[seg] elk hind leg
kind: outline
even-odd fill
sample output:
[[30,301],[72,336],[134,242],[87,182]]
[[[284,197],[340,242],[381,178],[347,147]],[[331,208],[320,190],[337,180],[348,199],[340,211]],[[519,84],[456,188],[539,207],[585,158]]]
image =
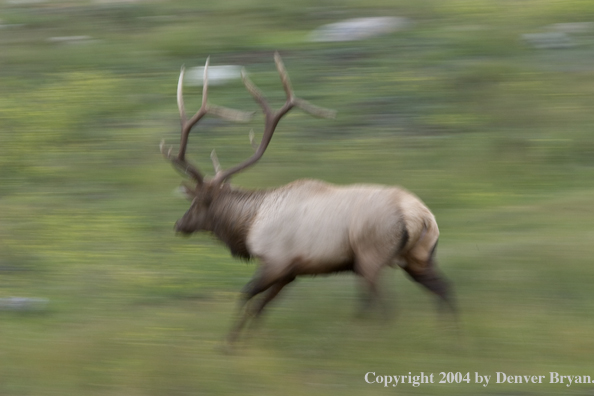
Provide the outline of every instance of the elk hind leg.
[[[391,266],[394,259],[398,256],[409,240],[409,235],[406,227],[402,225],[395,228],[385,229],[372,229],[364,235],[354,245],[355,261],[354,272],[362,277],[369,292],[369,297],[362,307],[366,311],[373,303],[379,303],[382,310],[386,318],[390,318],[391,314],[387,301],[382,297],[378,283],[380,273],[386,266]],[[398,241],[395,247],[394,241]]]
[[410,254],[406,257],[407,264],[404,269],[414,281],[418,283],[437,296],[452,312],[456,312],[452,289],[450,282],[446,280],[444,276],[440,274],[436,266],[434,255],[437,242],[436,242],[430,252],[428,258],[422,259],[418,255]]
[[364,298],[358,315],[356,316],[363,317],[374,305],[379,305],[386,319],[390,316],[390,311],[386,301],[384,299],[379,286],[379,276],[383,268],[389,264],[390,260],[382,258],[376,254],[362,254],[356,258],[354,272],[362,278],[364,286],[368,293]]

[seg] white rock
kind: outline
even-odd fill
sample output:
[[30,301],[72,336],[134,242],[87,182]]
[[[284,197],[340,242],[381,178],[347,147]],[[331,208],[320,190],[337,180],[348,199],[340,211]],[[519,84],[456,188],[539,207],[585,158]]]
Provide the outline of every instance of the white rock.
[[318,42],[328,42],[351,41],[361,40],[376,36],[388,34],[397,31],[405,29],[411,26],[412,22],[406,18],[400,17],[370,17],[366,18],[358,18],[350,19],[335,23],[324,25],[314,30],[309,37],[309,41]]
[[[233,65],[222,65],[218,66],[209,66],[208,71],[208,81],[209,85],[222,85],[234,80],[241,78],[241,66]],[[204,67],[194,67],[187,70],[185,75],[185,79],[188,85],[199,86],[203,84]]]

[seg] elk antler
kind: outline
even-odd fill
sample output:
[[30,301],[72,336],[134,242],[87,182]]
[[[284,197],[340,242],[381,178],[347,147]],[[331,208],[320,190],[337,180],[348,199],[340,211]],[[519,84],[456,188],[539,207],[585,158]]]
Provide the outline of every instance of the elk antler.
[[165,152],[165,144],[163,140],[160,145],[160,149],[165,158],[171,162],[174,166],[187,175],[193,178],[199,185],[203,184],[203,176],[197,167],[188,162],[185,157],[189,134],[193,126],[205,115],[209,113],[231,121],[246,121],[250,120],[253,113],[248,113],[223,107],[212,105],[207,103],[208,91],[208,74],[209,58],[207,58],[204,69],[202,100],[202,104],[199,110],[195,113],[193,117],[187,120],[185,110],[183,96],[183,83],[185,71],[184,67],[182,67],[179,78],[177,90],[177,100],[181,124],[181,138],[179,151],[176,157],[171,156],[172,148]]
[[[221,183],[233,175],[246,168],[252,165],[261,158],[269,144],[276,127],[282,117],[294,107],[298,107],[310,114],[318,117],[331,118],[335,118],[337,112],[316,106],[302,99],[298,98],[294,95],[288,75],[280,56],[277,51],[274,56],[275,61],[287,98],[285,104],[277,111],[272,110],[262,93],[248,77],[246,72],[242,69],[242,77],[244,84],[257,103],[260,105],[265,116],[265,125],[262,139],[253,156],[241,163],[227,170],[223,171],[219,169],[216,173],[213,179],[213,183]],[[253,137],[249,136],[253,146]]]

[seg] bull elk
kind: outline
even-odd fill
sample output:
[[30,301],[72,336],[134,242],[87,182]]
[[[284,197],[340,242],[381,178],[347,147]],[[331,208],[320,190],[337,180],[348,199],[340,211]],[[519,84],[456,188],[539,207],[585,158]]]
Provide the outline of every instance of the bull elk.
[[[226,170],[222,170],[213,150],[211,157],[216,172],[213,178],[205,178],[198,168],[186,160],[186,150],[191,129],[207,113],[235,121],[249,119],[251,114],[211,105],[207,102],[208,88],[208,59],[204,69],[202,105],[196,114],[188,120],[185,113],[183,92],[184,69],[180,74],[177,91],[177,99],[181,121],[181,141],[178,154],[174,157],[161,141],[161,153],[177,168],[195,181],[195,187],[184,186],[185,192],[192,200],[190,208],[175,224],[175,231],[188,235],[197,231],[209,231],[227,245],[233,255],[246,259],[257,258],[260,264],[253,279],[244,287],[239,319],[230,332],[228,340],[232,343],[250,318],[259,316],[267,304],[275,298],[281,290],[298,276],[336,273],[349,270],[362,278],[373,300],[378,298],[378,277],[383,267],[399,265],[417,282],[439,297],[444,302],[453,308],[449,283],[437,272],[434,257],[439,231],[434,216],[418,197],[404,189],[397,187],[367,184],[338,186],[315,180],[298,180],[281,187],[264,190],[248,190],[234,187],[227,182],[232,176],[256,163],[263,155],[281,118],[295,106],[315,116],[332,117],[334,112],[313,105],[295,96],[287,73],[278,52],[275,61],[287,98],[283,106],[276,111],[272,109],[261,92],[242,70],[243,83],[263,111],[265,120],[263,136],[252,157]],[[266,293],[259,301],[245,304],[260,293]]]

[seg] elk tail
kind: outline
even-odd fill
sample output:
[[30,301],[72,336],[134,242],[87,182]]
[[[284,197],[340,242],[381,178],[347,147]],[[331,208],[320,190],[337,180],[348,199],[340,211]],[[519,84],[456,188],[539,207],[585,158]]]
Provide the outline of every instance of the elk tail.
[[425,236],[427,232],[429,227],[426,222],[427,221],[423,221],[423,228],[420,236],[418,240],[417,239],[417,243],[421,241],[422,241]]

